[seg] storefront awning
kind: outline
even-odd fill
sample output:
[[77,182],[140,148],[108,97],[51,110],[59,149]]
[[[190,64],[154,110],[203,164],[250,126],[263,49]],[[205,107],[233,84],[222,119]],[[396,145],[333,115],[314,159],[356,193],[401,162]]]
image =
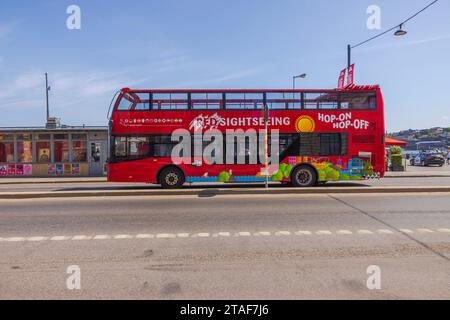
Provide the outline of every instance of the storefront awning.
[[406,146],[407,144],[407,142],[395,139],[390,138],[386,138],[385,141],[386,146]]

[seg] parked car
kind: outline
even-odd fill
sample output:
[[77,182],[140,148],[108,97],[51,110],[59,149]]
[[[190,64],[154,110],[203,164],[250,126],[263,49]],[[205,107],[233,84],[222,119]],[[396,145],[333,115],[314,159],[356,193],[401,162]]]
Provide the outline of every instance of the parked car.
[[442,167],[445,163],[445,159],[443,155],[441,153],[431,152],[426,152],[418,155],[410,160],[410,164],[413,166],[424,166],[437,165]]

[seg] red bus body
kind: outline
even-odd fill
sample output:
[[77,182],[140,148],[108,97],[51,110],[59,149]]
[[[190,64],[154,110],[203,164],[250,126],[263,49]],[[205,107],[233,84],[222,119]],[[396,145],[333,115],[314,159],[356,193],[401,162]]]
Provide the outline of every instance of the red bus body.
[[[316,152],[306,154],[292,153],[280,160],[283,168],[283,174],[276,170],[270,173],[270,180],[285,182],[290,181],[289,172],[298,165],[310,165],[317,171],[318,182],[333,181],[361,180],[384,177],[385,172],[385,153],[384,136],[385,132],[383,99],[379,86],[354,86],[340,90],[140,90],[122,89],[115,102],[110,120],[110,159],[108,165],[108,182],[123,182],[160,183],[159,175],[164,167],[175,166],[170,156],[155,156],[145,151],[138,151],[136,146],[130,146],[128,139],[166,135],[170,135],[177,129],[193,131],[195,126],[200,124],[200,130],[217,129],[224,133],[228,130],[237,129],[249,129],[260,130],[264,129],[265,106],[269,106],[268,117],[273,121],[269,125],[269,130],[278,130],[281,135],[285,134],[290,138],[300,134],[313,142],[316,136],[325,141],[321,133],[338,134],[339,151],[333,155],[319,154],[321,148],[313,145],[308,147]],[[186,182],[251,182],[264,181],[267,177],[262,174],[265,164],[212,164],[202,163],[201,165],[183,164],[175,165],[183,172]],[[148,144],[153,149],[162,147]],[[136,153],[138,157],[129,157]],[[326,146],[323,150],[332,149]],[[125,141],[123,147],[120,141]]]

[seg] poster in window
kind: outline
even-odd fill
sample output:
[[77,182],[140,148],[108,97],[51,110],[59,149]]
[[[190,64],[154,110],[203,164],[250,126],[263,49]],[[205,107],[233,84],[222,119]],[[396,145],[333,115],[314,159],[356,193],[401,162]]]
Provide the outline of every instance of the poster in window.
[[80,175],[80,165],[78,164],[72,164],[72,175]]
[[26,176],[31,176],[32,174],[32,165],[30,164],[27,164],[23,165],[23,174]]
[[48,165],[48,175],[55,175],[56,173],[56,164],[52,164]]
[[8,175],[11,176],[15,176],[16,174],[16,165],[8,165]]
[[18,164],[17,166],[16,164],[16,175],[18,176],[22,176],[24,173],[24,166],[22,164]]
[[56,164],[56,174],[59,175],[63,175],[63,165],[61,164]]
[[7,165],[0,165],[0,176],[4,176],[8,175]]
[[39,156],[38,161],[41,162],[50,162],[50,149],[46,148],[43,148],[39,149]]
[[71,175],[72,173],[72,165],[70,164],[64,164],[64,175]]

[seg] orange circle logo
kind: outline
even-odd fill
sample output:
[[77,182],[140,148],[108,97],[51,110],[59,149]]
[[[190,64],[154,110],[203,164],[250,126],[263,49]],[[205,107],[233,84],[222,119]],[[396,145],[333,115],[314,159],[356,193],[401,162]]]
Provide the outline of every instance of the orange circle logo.
[[297,132],[304,133],[310,132],[314,132],[316,127],[315,122],[310,116],[303,116],[296,120],[296,128]]

